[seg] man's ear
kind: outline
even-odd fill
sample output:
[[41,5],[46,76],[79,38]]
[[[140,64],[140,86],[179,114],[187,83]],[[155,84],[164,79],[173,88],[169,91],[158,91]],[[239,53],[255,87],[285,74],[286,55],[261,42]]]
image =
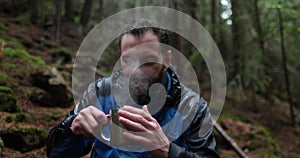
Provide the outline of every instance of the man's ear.
[[169,49],[165,55],[165,60],[164,58],[165,62],[165,66],[164,71],[165,71],[170,67],[172,58],[172,51],[170,50]]

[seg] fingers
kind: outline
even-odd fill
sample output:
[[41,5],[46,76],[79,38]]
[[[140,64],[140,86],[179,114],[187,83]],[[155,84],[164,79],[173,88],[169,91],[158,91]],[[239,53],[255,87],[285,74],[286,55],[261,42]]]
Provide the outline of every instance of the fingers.
[[144,132],[147,130],[155,130],[160,128],[160,126],[157,122],[151,115],[148,110],[146,104],[142,109],[138,109],[133,107],[128,106],[124,106],[124,108],[119,110],[119,115],[121,116],[119,119],[121,123],[125,125],[125,127],[129,130],[140,132]]
[[80,123],[80,118],[79,117],[75,117],[75,119],[74,119],[70,128],[73,133],[73,134],[78,135],[87,135],[84,130]]
[[89,106],[90,107],[86,108],[79,112],[78,116],[75,117],[70,128],[74,134],[79,135],[85,135],[89,137],[95,137],[95,135],[100,129],[100,125],[104,125],[108,123],[108,119],[103,112],[96,108],[97,107]]
[[94,120],[95,120],[99,123],[105,126],[106,125],[108,124],[109,120],[107,116],[101,111],[98,109],[94,107],[90,109],[91,111],[91,113],[94,118]]
[[137,108],[130,106],[126,105],[121,109],[118,111],[124,111],[136,114],[141,115],[145,115],[142,109]]
[[146,132],[147,130],[143,125],[137,122],[131,120],[124,117],[120,117],[119,119],[120,123],[121,123],[125,126],[127,130],[131,131],[142,132]]
[[70,128],[72,132],[76,135],[85,135],[89,137],[93,137],[91,133],[89,132],[88,131],[81,122],[83,122],[83,121],[82,117],[78,116],[76,117],[74,118],[76,119],[74,119]]

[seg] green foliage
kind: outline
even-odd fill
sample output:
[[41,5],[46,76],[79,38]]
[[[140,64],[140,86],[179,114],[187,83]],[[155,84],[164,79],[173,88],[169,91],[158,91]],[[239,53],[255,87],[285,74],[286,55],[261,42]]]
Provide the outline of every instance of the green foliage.
[[27,113],[21,112],[16,114],[15,115],[15,121],[18,122],[26,122],[27,119],[26,114]]
[[12,114],[11,116],[7,116],[5,120],[7,123],[10,123],[14,121],[14,116]]
[[17,122],[23,122],[21,123],[26,122],[27,118],[26,113],[22,112],[18,112],[20,113],[17,113],[13,115],[7,116],[5,120],[7,123],[10,123],[14,121]]
[[54,120],[58,120],[61,116],[61,111],[58,109],[54,109],[52,112],[52,117]]
[[7,79],[8,77],[8,75],[6,73],[2,72],[0,72],[0,78],[3,79]]
[[24,134],[28,135],[28,138],[30,142],[31,140],[30,144],[31,142],[44,141],[47,137],[48,133],[49,132],[45,130],[47,129],[36,128],[30,127],[23,128],[22,126],[22,128],[17,126],[14,126],[14,128],[10,128],[6,131],[9,133],[21,134],[24,135]]
[[10,87],[4,86],[0,86],[0,92],[7,93],[7,94],[12,93],[10,94],[15,94],[15,93]]
[[17,67],[18,66],[12,63],[4,62],[6,63],[3,63],[1,64],[2,68],[7,69],[12,69]]
[[45,113],[43,117],[43,119],[47,121],[48,122],[53,121],[51,120],[55,120],[56,121],[61,119],[62,115],[61,116],[61,111],[59,109],[55,109],[53,110],[52,110],[51,114]]
[[[3,62],[0,63],[0,67],[3,68],[4,72],[10,72],[9,74],[7,73],[6,75],[9,80],[9,82],[4,80],[4,82],[0,75],[0,79],[1,83],[4,83],[11,86],[14,86],[16,82],[16,77],[19,77],[24,78],[29,77],[30,73],[40,69],[47,69],[48,66],[46,65],[44,60],[39,57],[34,56],[25,51],[23,47],[25,47],[17,40],[11,40],[7,45],[4,50],[4,57]],[[13,46],[14,47],[10,47],[8,46]],[[17,63],[19,64],[14,64]]]
[[23,60],[27,61],[31,63],[35,63],[38,64],[43,65],[45,64],[44,60],[39,57],[33,56],[31,55],[27,52],[23,50],[19,50],[13,49],[9,47],[6,47],[4,50],[4,52],[9,58],[18,57],[22,59]]
[[230,82],[228,83],[228,87],[227,94],[228,96],[236,98],[240,100],[245,100],[246,98],[246,94],[245,96],[243,85],[242,87],[242,82],[241,75],[239,74],[237,74],[234,79]]
[[5,23],[0,23],[0,30],[5,30],[6,32],[7,29],[7,25],[6,27]]
[[0,103],[1,107],[0,105],[0,111],[14,112],[19,111],[19,109],[16,104],[17,98],[16,94],[15,93],[10,87],[4,86],[0,86],[0,99],[1,97]]
[[[280,153],[280,147],[278,143],[272,135],[270,131],[266,128],[262,126],[256,126],[257,133],[255,133],[261,136],[262,137],[257,138],[257,137],[253,139],[256,139],[261,142],[261,148],[262,148],[266,149],[264,151],[265,153],[263,155],[269,154],[273,156],[270,157],[278,157],[280,156],[279,151]],[[258,148],[260,148],[260,146],[257,146],[257,143],[253,144]]]

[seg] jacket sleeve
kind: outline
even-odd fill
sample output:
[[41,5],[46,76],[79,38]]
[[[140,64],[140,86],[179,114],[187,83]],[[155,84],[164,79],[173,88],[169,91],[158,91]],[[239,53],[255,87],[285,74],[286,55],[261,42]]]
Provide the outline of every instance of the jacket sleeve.
[[93,139],[91,139],[85,136],[79,135],[75,135],[71,132],[70,127],[71,124],[73,120],[76,116],[73,110],[72,110],[65,119],[65,120],[60,123],[55,127],[51,129],[48,135],[47,142],[47,157],[51,158],[53,157],[57,158],[64,157],[78,157],[86,155],[91,149],[93,143]]
[[219,156],[215,148],[216,148],[216,144],[215,139],[213,133],[214,128],[213,125],[210,115],[209,111],[206,105],[204,107],[200,106],[196,115],[192,122],[186,137],[185,140],[187,145],[186,149],[185,147],[178,146],[175,142],[170,143],[169,152],[169,157],[172,158],[182,157],[189,158],[219,158]]
[[81,135],[74,135],[70,129],[72,122],[77,115],[79,111],[88,106],[89,105],[96,105],[97,99],[97,94],[98,86],[97,84],[102,80],[98,80],[98,81],[91,83],[85,91],[82,97],[76,105],[74,109],[67,116],[64,120],[55,127],[51,129],[48,135],[47,144],[47,156],[50,157],[78,157],[86,155],[91,149],[93,141],[93,139],[91,139],[85,136]]
[[86,155],[91,150],[94,139],[92,139],[82,135],[74,135],[70,129],[72,122],[77,115],[78,112],[84,108],[90,105],[97,105],[98,96],[104,96],[110,93],[110,86],[108,86],[110,82],[110,77],[105,77],[91,83],[85,91],[82,97],[76,105],[74,109],[67,116],[64,120],[55,127],[51,129],[48,135],[47,144],[47,156],[50,157],[78,157]]

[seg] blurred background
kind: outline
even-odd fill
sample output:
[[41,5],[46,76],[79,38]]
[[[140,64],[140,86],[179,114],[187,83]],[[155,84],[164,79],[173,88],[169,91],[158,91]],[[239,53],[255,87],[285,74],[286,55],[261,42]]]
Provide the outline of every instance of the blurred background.
[[[45,150],[45,143],[49,130],[61,121],[74,106],[72,90],[72,71],[75,55],[83,39],[92,28],[106,18],[113,14],[123,10],[141,6],[162,6],[175,9],[189,15],[203,25],[217,44],[225,63],[227,76],[227,93],[224,107],[217,123],[222,130],[216,128],[217,147],[221,157],[238,157],[244,154],[250,157],[264,158],[273,157],[300,157],[300,55],[300,0],[250,0],[246,1],[236,0],[170,0],[166,1],[154,0],[23,0],[0,0],[0,157],[46,157]],[[171,45],[183,53],[195,69],[201,89],[201,94],[206,100],[210,99],[211,84],[208,70],[205,62],[192,44],[178,35],[173,34]],[[98,62],[98,68],[92,68],[97,77],[109,75],[118,57],[116,41],[106,48],[103,59]],[[82,94],[74,94],[75,98]],[[233,142],[238,145],[234,148]]]

